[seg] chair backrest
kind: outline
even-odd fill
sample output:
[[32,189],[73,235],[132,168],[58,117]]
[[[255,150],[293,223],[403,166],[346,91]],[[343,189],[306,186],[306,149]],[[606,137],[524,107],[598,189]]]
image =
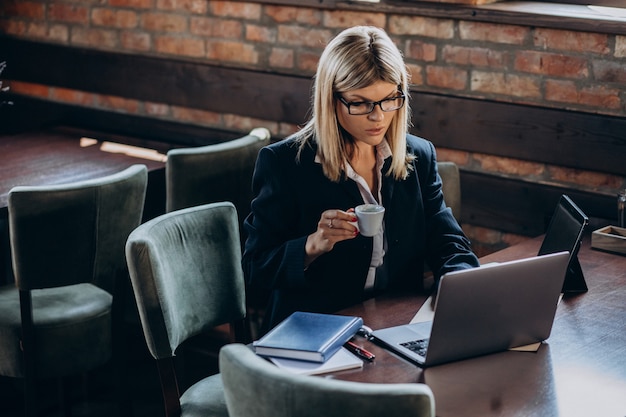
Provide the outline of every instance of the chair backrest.
[[246,136],[223,143],[199,147],[174,149],[168,152],[166,166],[166,211],[169,212],[180,209],[213,202],[230,201],[235,205],[239,215],[240,226],[250,209],[250,204],[252,196],[251,184],[253,172],[259,150],[264,146],[268,144],[271,136],[269,130],[262,128],[255,128]]
[[241,251],[236,208],[229,201],[198,206],[166,213],[143,224],[133,231],[129,237],[126,246],[127,262],[146,342],[151,353],[156,360],[172,357],[177,347],[186,340],[222,324],[242,320],[246,316],[244,279],[241,264]]
[[126,271],[124,247],[128,235],[140,224],[144,206],[147,182],[147,169],[145,165],[134,165],[120,172],[106,177],[60,185],[40,186],[17,186],[10,191],[8,199],[9,224],[13,266],[17,287],[22,290],[27,290],[62,286],[90,282],[112,293],[116,275]]
[[442,180],[442,186],[446,205],[451,208],[454,216],[459,223],[461,220],[461,193],[460,174],[458,166],[454,162],[440,161],[437,164],[439,174]]
[[223,347],[220,352],[219,361],[227,405],[230,417],[336,417],[410,417],[435,417],[434,397],[428,385],[417,383],[377,384],[344,381],[316,376],[297,375],[280,369],[254,353],[244,344],[231,344]]

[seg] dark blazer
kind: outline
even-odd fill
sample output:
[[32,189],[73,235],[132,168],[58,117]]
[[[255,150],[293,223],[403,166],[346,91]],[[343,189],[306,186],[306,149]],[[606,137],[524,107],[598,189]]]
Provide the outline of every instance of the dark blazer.
[[[334,183],[324,176],[321,165],[314,161],[316,152],[314,145],[305,147],[298,162],[296,158],[298,144],[288,139],[263,148],[259,153],[253,178],[253,199],[250,213],[244,224],[247,236],[242,262],[250,293],[267,292],[269,297],[264,328],[265,332],[295,310],[331,313],[361,301],[372,252],[372,239],[359,235],[353,239],[337,243],[332,251],[319,257],[304,271],[305,243],[308,235],[315,231],[322,212],[328,209],[346,210],[363,203],[357,184],[348,178]],[[382,194],[385,208],[385,232],[388,245],[384,260],[388,278],[386,288],[423,289],[424,261],[426,261],[437,278],[448,271],[479,266],[478,261],[450,209],[445,206],[436,163],[436,153],[432,143],[416,136],[407,135],[408,151],[416,156],[413,162],[414,168],[406,180],[398,181],[383,174]]]

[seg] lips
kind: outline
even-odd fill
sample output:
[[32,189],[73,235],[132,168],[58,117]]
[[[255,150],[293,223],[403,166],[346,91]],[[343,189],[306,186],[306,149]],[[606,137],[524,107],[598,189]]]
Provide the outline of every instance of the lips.
[[379,135],[383,133],[384,133],[385,129],[384,127],[378,127],[380,128],[367,129],[366,132],[370,135]]

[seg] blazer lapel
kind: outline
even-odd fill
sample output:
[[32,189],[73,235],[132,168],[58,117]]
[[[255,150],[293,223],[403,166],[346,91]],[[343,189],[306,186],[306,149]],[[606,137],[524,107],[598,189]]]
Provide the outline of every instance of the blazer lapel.
[[356,182],[348,178],[345,178],[339,181],[341,186],[355,203],[355,206],[362,203],[362,197],[360,191]]
[[383,166],[382,173],[382,200],[383,198],[382,205],[385,206],[391,202],[395,181],[393,177],[385,174],[389,169],[391,162],[391,156],[385,160]]

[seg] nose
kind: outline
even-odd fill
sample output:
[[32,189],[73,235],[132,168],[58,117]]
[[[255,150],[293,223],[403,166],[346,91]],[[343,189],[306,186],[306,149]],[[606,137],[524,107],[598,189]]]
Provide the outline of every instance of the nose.
[[380,104],[378,102],[378,105],[375,105],[373,110],[372,112],[368,114],[368,119],[375,121],[378,121],[384,119],[384,113]]

